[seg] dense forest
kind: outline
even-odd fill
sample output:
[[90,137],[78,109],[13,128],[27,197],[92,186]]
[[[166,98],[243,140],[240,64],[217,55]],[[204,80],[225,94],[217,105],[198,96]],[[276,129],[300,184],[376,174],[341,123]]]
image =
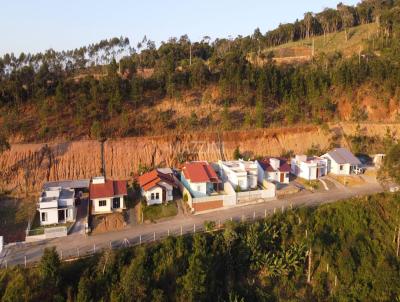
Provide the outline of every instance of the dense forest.
[[[400,68],[399,61],[400,1],[382,0],[366,0],[354,7],[339,4],[336,9],[327,9],[317,14],[306,13],[303,20],[281,25],[276,29],[263,34],[258,30],[246,37],[239,36],[234,39],[211,39],[207,37],[198,42],[191,42],[187,36],[169,39],[157,48],[154,42],[145,37],[133,48],[127,38],[115,38],[70,51],[59,52],[52,50],[36,54],[5,54],[0,60],[0,123],[5,137],[20,135],[27,141],[44,140],[56,137],[77,138],[90,136],[96,138],[153,134],[159,129],[184,130],[214,127],[225,131],[233,128],[266,127],[273,124],[285,125],[302,122],[322,123],[337,118],[337,103],[333,92],[350,93],[365,85],[372,88],[382,100],[382,106],[387,106],[389,99],[400,100]],[[351,27],[372,22],[378,24],[378,30],[370,38],[361,52],[353,57],[346,57],[339,53],[321,53],[305,64],[284,65],[276,64],[273,52],[266,51],[269,47],[309,37],[343,31],[343,38],[348,39]],[[191,114],[186,117],[175,117],[174,104],[165,110],[144,110],[153,108],[162,98],[173,98],[179,101],[188,92],[201,95],[189,107]],[[211,86],[218,90],[218,98],[214,102],[219,110],[210,110],[206,116],[199,117],[198,105],[209,102],[212,97],[203,92]],[[359,121],[367,119],[367,115],[354,99],[352,106],[352,119]],[[256,54],[263,64],[250,63],[249,53]],[[231,109],[235,106],[243,109],[235,112]]]
[[[399,210],[400,194],[381,194],[343,201],[315,208],[304,208],[286,211],[256,222],[248,223],[227,222],[221,229],[191,236],[170,237],[159,243],[104,252],[93,257],[69,263],[61,263],[56,251],[48,248],[40,262],[36,267],[26,269],[19,267],[0,270],[0,301],[197,301],[400,301],[400,264],[398,256],[397,233],[399,222]],[[212,229],[213,223],[207,222],[208,229]]]

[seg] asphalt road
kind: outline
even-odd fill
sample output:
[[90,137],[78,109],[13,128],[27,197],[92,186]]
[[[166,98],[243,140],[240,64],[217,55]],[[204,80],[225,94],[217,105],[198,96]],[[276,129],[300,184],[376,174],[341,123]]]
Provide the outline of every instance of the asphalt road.
[[123,230],[90,236],[77,233],[65,237],[52,239],[40,242],[21,244],[7,247],[3,252],[0,259],[0,267],[2,267],[33,262],[38,261],[43,253],[44,248],[52,246],[56,247],[62,259],[81,257],[104,249],[117,248],[124,246],[144,243],[161,239],[171,235],[179,235],[197,232],[203,229],[205,221],[215,221],[217,226],[228,220],[244,220],[248,221],[263,217],[271,214],[275,211],[283,211],[293,207],[312,206],[316,206],[352,197],[372,194],[384,191],[378,183],[368,182],[362,186],[351,188],[344,187],[337,183],[335,188],[328,191],[324,191],[316,193],[306,192],[301,192],[282,199],[271,200],[260,203],[233,207],[196,215],[179,216],[161,221],[156,223],[133,226],[129,226]]

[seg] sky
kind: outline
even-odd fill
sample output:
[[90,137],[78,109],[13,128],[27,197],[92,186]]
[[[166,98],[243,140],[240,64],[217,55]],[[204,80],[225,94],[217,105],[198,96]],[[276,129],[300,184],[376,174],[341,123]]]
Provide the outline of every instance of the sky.
[[[103,39],[122,36],[129,38],[134,47],[145,35],[157,44],[171,37],[178,37],[187,33],[191,41],[199,41],[205,36],[209,36],[213,39],[218,38],[224,38],[249,35],[258,27],[262,33],[275,28],[281,23],[292,22],[299,18],[307,11],[318,12],[327,7],[335,7],[339,0],[202,0],[130,0],[0,0],[0,55],[12,52],[17,56],[20,52],[33,53],[52,48],[56,50],[63,50],[72,49],[97,42]],[[353,5],[360,1],[350,0],[343,0],[344,4]]]

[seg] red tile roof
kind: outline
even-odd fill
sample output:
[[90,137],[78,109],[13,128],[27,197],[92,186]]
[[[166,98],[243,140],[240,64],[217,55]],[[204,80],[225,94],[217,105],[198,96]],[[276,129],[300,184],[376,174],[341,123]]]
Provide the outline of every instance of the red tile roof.
[[185,163],[185,164],[182,170],[185,177],[187,179],[194,183],[203,182],[219,183],[221,182],[216,173],[212,167],[208,162],[188,162],[190,163]]
[[[276,172],[270,164],[270,158],[267,157],[260,161],[259,162],[264,171],[271,172]],[[290,167],[287,161],[287,159],[283,158],[275,158],[278,159],[280,161],[280,165],[277,171],[282,172],[290,172]]]
[[171,186],[175,186],[175,182],[172,175],[165,174],[156,169],[152,171],[144,174],[138,177],[138,181],[140,186],[146,191],[154,187],[160,183],[161,182],[165,182],[171,185]]
[[89,189],[90,199],[106,198],[121,195],[127,195],[127,181],[122,181],[106,180],[104,184],[96,184],[90,183]]

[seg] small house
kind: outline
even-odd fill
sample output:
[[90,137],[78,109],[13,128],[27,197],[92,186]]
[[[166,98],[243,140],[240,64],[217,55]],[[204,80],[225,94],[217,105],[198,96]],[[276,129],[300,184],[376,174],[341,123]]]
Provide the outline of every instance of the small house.
[[283,158],[265,158],[262,160],[258,161],[263,173],[263,178],[271,182],[284,184],[288,184],[289,182],[290,166],[287,159]]
[[187,188],[193,197],[202,197],[209,196],[216,193],[221,190],[222,183],[214,169],[208,162],[204,161],[196,161],[192,162],[185,163],[182,169],[181,177],[181,181],[183,185]]
[[139,176],[138,180],[141,190],[142,195],[146,200],[148,205],[161,204],[165,202],[173,201],[173,190],[176,185],[175,183],[173,174],[171,169],[156,169],[152,171]]
[[228,161],[219,161],[218,164],[219,166],[221,179],[224,181],[229,181],[233,187],[242,191],[246,191],[257,188],[258,182],[259,166],[256,161],[246,161],[239,159],[240,160]]
[[75,221],[76,217],[75,198],[75,191],[69,188],[55,187],[46,186],[43,190],[39,199],[38,205],[38,209],[40,217],[40,224],[44,226],[45,225],[62,224]]
[[328,159],[327,160],[328,173],[339,175],[349,175],[354,173],[358,173],[359,167],[361,164],[360,160],[355,156],[348,150],[344,148],[336,148],[323,155],[322,158]]
[[89,196],[91,203],[91,214],[95,215],[98,214],[105,214],[115,212],[120,212],[124,209],[126,209],[124,198],[127,194],[127,182],[120,180],[112,180],[106,179],[102,176],[92,178],[89,188]]
[[311,180],[315,180],[327,174],[327,159],[325,158],[315,156],[309,157],[305,155],[296,155],[291,161],[291,173],[301,178],[305,179],[309,181]]

